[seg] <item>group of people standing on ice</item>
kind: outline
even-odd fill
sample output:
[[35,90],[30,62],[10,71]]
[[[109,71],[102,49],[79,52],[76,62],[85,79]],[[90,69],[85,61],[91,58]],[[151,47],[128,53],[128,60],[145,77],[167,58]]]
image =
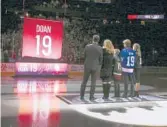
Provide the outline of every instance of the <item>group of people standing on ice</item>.
[[[115,49],[112,42],[108,39],[104,40],[103,47],[102,47],[98,45],[100,40],[100,39],[99,35],[94,35],[93,38],[93,42],[90,44],[86,45],[84,53],[84,59],[85,57],[84,66],[84,73],[80,91],[80,99],[84,101],[84,96],[87,83],[90,76],[91,76],[90,100],[94,100],[95,98],[94,96],[96,84],[97,74],[98,76],[99,65],[101,65],[100,76],[102,80],[103,94],[103,98],[104,100],[108,100],[110,92],[110,87],[114,85],[114,96],[117,97],[121,97],[125,98],[130,97],[139,97],[140,83],[140,71],[142,63],[141,55],[141,51],[140,44],[136,43],[132,45],[131,40],[127,39],[124,40],[123,43],[124,48],[120,51],[119,49]],[[121,81],[123,81],[124,87],[123,93],[121,96],[120,89],[120,85]],[[130,93],[128,89],[130,83]]]

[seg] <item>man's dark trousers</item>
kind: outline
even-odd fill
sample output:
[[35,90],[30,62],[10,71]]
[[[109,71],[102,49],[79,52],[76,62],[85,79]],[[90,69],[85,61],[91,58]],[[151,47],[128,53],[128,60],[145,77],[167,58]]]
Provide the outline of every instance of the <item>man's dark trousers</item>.
[[82,99],[82,97],[84,97],[86,86],[89,78],[91,75],[91,85],[90,94],[90,98],[91,100],[94,96],[96,84],[96,82],[97,72],[99,71],[85,68],[84,71],[83,81],[81,85],[80,95]]

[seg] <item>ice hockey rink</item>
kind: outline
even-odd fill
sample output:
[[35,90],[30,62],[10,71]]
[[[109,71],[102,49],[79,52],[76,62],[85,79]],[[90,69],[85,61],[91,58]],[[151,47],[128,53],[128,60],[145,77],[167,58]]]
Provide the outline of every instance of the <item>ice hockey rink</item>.
[[[53,78],[21,77],[2,77],[1,86],[1,117],[2,127],[90,127],[94,126],[99,127],[137,127],[142,126],[140,127],[151,126],[149,127],[158,126],[167,126],[167,95],[166,88],[163,83],[167,81],[163,76],[158,77],[148,76],[144,76],[142,81],[147,80],[142,83],[141,90],[141,94],[140,98],[113,98],[113,88],[111,88],[110,97],[109,101],[105,102],[102,98],[102,92],[101,81],[98,79],[95,96],[96,99],[93,101],[89,101],[88,97],[90,85],[90,80],[88,83],[87,90],[85,98],[85,102],[79,100],[79,93],[81,81],[82,77],[60,78]],[[161,85],[150,85],[151,79],[157,82],[155,84],[159,83]],[[123,86],[121,85],[121,91]]]

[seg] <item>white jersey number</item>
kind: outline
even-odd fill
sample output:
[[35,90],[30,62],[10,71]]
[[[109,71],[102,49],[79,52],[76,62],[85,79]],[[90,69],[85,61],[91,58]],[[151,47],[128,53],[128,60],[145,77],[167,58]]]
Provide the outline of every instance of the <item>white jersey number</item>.
[[128,56],[127,58],[127,62],[126,66],[129,67],[133,66],[131,67],[133,67],[135,63],[135,57],[133,56]]
[[42,38],[40,35],[37,35],[36,38],[36,44],[37,42],[36,47],[36,55],[38,55],[39,57],[40,53],[40,48],[41,46],[40,46],[42,42],[42,48],[41,51],[42,49],[42,54],[45,56],[49,56],[52,52],[52,40],[50,36],[47,36],[47,35]]

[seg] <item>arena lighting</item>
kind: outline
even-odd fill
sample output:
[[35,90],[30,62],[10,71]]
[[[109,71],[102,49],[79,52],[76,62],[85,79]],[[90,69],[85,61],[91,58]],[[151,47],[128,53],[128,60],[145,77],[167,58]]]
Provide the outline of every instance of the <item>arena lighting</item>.
[[[87,105],[83,104],[79,105],[70,105],[70,107],[78,112],[90,117],[101,120],[111,122],[120,124],[124,124],[138,126],[167,126],[166,113],[167,115],[167,101],[155,101],[153,102],[138,102],[132,103],[134,102],[121,103],[99,104],[91,104]],[[136,106],[145,106],[152,107],[151,110],[149,110],[142,108]],[[126,111],[124,113],[120,112],[113,109],[119,109],[117,108],[121,108]],[[100,111],[101,110],[106,110],[107,108],[108,112],[104,112],[108,114],[107,115],[103,115]],[[98,109],[98,110],[94,110],[94,109]]]

